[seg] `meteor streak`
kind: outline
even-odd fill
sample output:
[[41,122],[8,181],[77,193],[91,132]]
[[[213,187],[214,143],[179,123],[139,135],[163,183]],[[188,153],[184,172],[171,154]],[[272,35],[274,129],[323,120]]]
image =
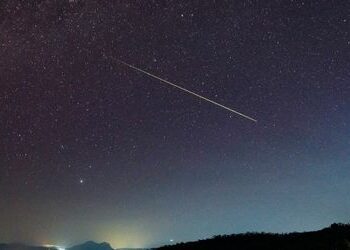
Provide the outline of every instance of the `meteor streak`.
[[174,87],[199,98],[213,104],[217,106],[225,109],[235,114],[245,118],[251,121],[256,122],[257,122],[257,120],[251,117],[241,113],[228,107],[216,102],[198,94],[178,85],[166,80],[152,74],[143,70],[132,65],[127,63],[120,60],[117,60],[117,61],[126,66],[140,72],[145,74],[151,77],[159,80]]

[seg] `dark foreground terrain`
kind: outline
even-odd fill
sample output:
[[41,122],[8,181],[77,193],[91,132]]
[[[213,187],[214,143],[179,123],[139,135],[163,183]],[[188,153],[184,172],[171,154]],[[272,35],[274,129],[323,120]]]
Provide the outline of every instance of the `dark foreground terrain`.
[[[192,242],[182,243],[156,248],[153,250],[223,250],[227,249],[234,250],[350,250],[350,224],[332,224],[331,226],[318,231],[297,233],[280,234],[264,233],[251,233],[227,235],[216,236],[210,239],[202,240]],[[91,241],[65,249],[68,250],[113,250],[108,243],[97,243]],[[0,244],[0,250],[57,250],[52,247],[36,247],[17,244]]]
[[319,231],[298,233],[279,234],[261,233],[252,233],[216,236],[211,239],[201,240],[194,242],[182,243],[170,246],[164,246],[157,249],[158,250],[222,250],[226,249],[239,250],[314,250],[341,250],[350,249],[350,224],[333,224],[329,227]]

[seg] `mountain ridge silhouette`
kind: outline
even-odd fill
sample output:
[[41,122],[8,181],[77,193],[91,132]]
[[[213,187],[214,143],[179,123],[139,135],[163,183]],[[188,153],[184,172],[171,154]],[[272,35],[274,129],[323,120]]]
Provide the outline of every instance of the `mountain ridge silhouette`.
[[[250,232],[238,234],[212,236],[212,238],[182,243],[178,243],[171,245],[166,245],[155,248],[147,248],[155,250],[230,250],[287,250],[350,250],[350,224],[334,223],[330,226],[316,231],[301,232],[281,233]],[[97,243],[93,241],[89,241],[76,245],[65,249],[67,250],[146,250],[146,248],[141,249],[125,248],[119,248],[113,249],[108,242]],[[31,246],[19,243],[14,243],[8,244],[4,243],[0,244],[0,250],[56,250],[56,247],[35,246]]]
[[231,249],[236,250],[350,250],[350,224],[335,223],[330,226],[317,231],[284,233],[260,233],[252,232],[228,235],[220,235],[207,239],[182,243],[178,243],[174,245],[161,246],[156,250],[227,250]]

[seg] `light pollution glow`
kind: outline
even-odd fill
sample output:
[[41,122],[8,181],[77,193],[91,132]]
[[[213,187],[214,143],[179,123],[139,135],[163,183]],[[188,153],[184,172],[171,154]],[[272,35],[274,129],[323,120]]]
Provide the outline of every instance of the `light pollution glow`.
[[67,248],[60,246],[48,244],[44,244],[43,246],[49,248],[54,248],[58,250],[64,250]]

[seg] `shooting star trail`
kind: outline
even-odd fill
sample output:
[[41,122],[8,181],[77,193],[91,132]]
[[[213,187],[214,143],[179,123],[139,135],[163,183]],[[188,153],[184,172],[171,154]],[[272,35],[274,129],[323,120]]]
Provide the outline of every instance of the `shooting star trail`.
[[257,120],[249,116],[239,112],[235,110],[216,102],[198,94],[178,85],[166,80],[152,74],[134,66],[123,61],[119,60],[117,60],[117,61],[126,66],[140,72],[145,74],[151,77],[161,81],[174,87],[183,91],[199,98],[213,104],[217,106],[225,109],[235,114],[245,118],[251,121],[256,122],[257,122]]

